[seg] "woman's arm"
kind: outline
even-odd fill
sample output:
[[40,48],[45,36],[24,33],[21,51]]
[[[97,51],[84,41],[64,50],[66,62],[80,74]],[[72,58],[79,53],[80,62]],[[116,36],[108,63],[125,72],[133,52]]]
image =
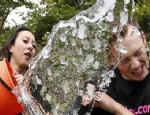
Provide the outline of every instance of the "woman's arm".
[[[47,112],[47,114],[41,105],[42,104],[38,103],[36,99],[31,95],[30,91],[29,86],[24,86],[27,88],[27,92],[24,93],[27,93],[28,98],[32,99],[30,101],[30,103],[34,104],[35,109],[34,107],[34,109],[39,112],[40,115],[51,115],[51,113]],[[17,84],[17,85],[21,85],[21,83],[23,83],[24,76],[21,74],[16,73],[18,72],[14,72],[13,74],[13,78],[14,77]],[[29,110],[28,112],[28,108],[27,110],[24,109],[25,114],[30,115]],[[27,85],[29,85],[28,83]],[[18,90],[19,92],[19,89]]]

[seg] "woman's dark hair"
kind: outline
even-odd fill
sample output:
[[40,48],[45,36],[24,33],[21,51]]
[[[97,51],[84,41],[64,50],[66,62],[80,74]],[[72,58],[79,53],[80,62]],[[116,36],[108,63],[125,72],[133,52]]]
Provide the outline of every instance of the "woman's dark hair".
[[6,58],[9,62],[10,61],[11,55],[12,55],[10,51],[10,46],[15,44],[16,39],[18,35],[21,31],[28,31],[32,33],[33,34],[31,30],[25,26],[22,26],[18,28],[9,38],[3,47],[2,46],[1,52],[2,58]]

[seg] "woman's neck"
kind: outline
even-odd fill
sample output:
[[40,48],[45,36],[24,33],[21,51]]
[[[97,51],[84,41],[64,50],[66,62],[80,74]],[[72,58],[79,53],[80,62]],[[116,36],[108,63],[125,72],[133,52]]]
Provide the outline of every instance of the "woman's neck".
[[19,72],[17,73],[20,74],[24,75],[26,71],[26,67],[22,67],[12,61],[10,61],[10,65],[13,71]]

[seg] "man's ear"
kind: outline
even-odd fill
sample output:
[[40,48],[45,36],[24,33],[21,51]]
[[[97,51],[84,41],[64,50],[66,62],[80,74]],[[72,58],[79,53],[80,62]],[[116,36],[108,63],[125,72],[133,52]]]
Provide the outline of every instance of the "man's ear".
[[144,32],[142,30],[141,32],[141,36],[143,40],[144,45],[146,46],[146,36]]
[[113,50],[112,50],[108,52],[108,61],[109,65],[112,65],[117,59],[117,51]]
[[108,57],[108,62],[110,65],[116,61],[118,56],[118,49],[117,51],[118,43],[117,42],[113,42],[109,44]]

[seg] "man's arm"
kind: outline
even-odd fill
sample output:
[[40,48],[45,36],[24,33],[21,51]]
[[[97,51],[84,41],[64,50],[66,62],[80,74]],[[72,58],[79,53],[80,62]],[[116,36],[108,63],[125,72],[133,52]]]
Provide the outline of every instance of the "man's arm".
[[96,92],[95,96],[96,94],[96,99],[98,99],[98,101],[96,101],[94,106],[97,107],[99,107],[116,115],[135,115],[126,108],[122,105],[117,102],[105,93],[104,92],[100,93],[102,92]]

